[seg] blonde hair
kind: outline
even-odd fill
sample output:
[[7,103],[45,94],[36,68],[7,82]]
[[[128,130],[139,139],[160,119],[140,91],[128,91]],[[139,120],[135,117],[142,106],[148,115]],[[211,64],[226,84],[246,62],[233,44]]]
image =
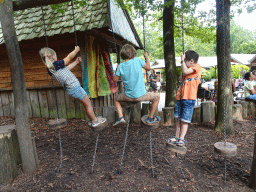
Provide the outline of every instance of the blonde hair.
[[51,73],[55,73],[56,71],[52,61],[51,61],[49,57],[56,55],[56,52],[52,49],[47,47],[43,47],[45,48],[42,48],[39,52],[40,55],[42,60],[47,68],[49,69]]

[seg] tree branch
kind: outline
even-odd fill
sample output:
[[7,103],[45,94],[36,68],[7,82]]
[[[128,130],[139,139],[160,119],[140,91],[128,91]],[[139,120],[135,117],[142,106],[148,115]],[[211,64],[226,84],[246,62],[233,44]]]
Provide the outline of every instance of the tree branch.
[[72,1],[70,0],[15,0],[17,1],[13,1],[13,10],[15,11],[22,10],[30,8],[38,7],[43,6],[54,4],[57,4]]

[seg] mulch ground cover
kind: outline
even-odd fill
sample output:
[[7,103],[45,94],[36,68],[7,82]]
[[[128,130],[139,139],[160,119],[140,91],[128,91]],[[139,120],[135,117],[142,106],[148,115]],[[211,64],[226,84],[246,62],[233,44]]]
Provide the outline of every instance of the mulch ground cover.
[[[249,187],[250,172],[254,146],[255,119],[248,119],[241,121],[234,121],[235,135],[227,135],[227,141],[236,144],[238,148],[238,152],[235,157],[223,159],[224,157],[214,153],[213,144],[223,140],[223,134],[217,134],[214,130],[214,123],[202,124],[190,124],[186,139],[186,145],[188,150],[186,155],[178,155],[177,157],[165,148],[165,140],[176,132],[174,126],[162,126],[152,131],[154,173],[156,177],[152,179],[152,171],[151,167],[149,130],[139,125],[131,124],[129,130],[127,143],[122,166],[122,174],[117,174],[120,164],[123,149],[125,134],[125,127],[115,128],[109,126],[99,134],[99,137],[93,175],[89,174],[92,168],[93,159],[96,137],[96,133],[92,132],[84,120],[78,119],[68,119],[68,126],[60,130],[49,130],[48,125],[49,119],[41,118],[30,118],[30,125],[32,132],[32,136],[36,136],[36,144],[40,165],[37,171],[33,173],[25,174],[21,171],[21,167],[19,164],[19,173],[12,183],[4,186],[0,186],[0,191],[16,192],[81,191],[170,191],[200,191],[204,192],[209,191],[255,191]],[[63,160],[60,172],[56,172],[60,166],[60,154],[59,135],[60,133],[63,153]],[[16,121],[12,118],[0,118],[0,125],[12,124]],[[225,160],[226,162],[226,182],[224,181],[225,175]]]

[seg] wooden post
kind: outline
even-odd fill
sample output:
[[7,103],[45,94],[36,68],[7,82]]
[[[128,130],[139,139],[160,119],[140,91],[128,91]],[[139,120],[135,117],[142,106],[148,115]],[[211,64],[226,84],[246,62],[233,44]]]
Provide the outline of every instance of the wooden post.
[[11,68],[13,88],[14,96],[15,116],[16,126],[20,148],[23,170],[25,173],[34,171],[37,169],[36,164],[36,159],[32,144],[31,133],[29,126],[29,114],[28,101],[26,93],[25,80],[22,59],[18,42],[15,29],[14,22],[13,13],[12,0],[5,0],[5,2],[0,4],[0,20],[1,24],[7,52],[10,63]]

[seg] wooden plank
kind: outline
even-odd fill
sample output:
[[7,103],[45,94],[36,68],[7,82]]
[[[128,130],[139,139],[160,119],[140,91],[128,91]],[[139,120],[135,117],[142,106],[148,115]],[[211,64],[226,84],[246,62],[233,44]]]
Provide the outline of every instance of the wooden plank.
[[57,103],[58,109],[59,118],[67,118],[66,107],[65,101],[64,90],[62,89],[57,89],[56,92]]
[[49,118],[48,102],[47,99],[47,91],[45,90],[38,90],[39,106],[40,104],[41,117]]
[[66,104],[67,118],[74,118],[76,117],[75,108],[75,99],[67,94],[67,92],[65,92],[65,100]]
[[13,92],[8,92],[9,101],[10,109],[10,115],[14,117],[15,116],[14,101],[14,96]]
[[4,116],[10,116],[11,112],[10,109],[9,100],[8,93],[6,92],[2,92],[1,94],[2,104]]
[[84,110],[84,107],[80,101],[80,107],[81,119],[86,119],[87,117]]
[[29,117],[32,117],[32,111],[31,104],[30,100],[29,91],[26,91],[27,98],[28,102],[29,112]]
[[75,101],[75,114],[76,118],[81,118],[81,112],[80,103],[76,98]]
[[49,89],[48,91],[47,89],[47,97],[48,103],[49,117],[52,118],[57,118],[56,108],[55,99],[55,92],[54,94],[53,89]]
[[[1,95],[0,97],[0,116],[4,116],[3,108],[2,104]],[[0,94],[1,94],[1,93],[0,92]]]
[[40,107],[39,102],[37,90],[31,90],[29,95],[30,95],[31,106],[32,112],[32,117],[41,117]]

